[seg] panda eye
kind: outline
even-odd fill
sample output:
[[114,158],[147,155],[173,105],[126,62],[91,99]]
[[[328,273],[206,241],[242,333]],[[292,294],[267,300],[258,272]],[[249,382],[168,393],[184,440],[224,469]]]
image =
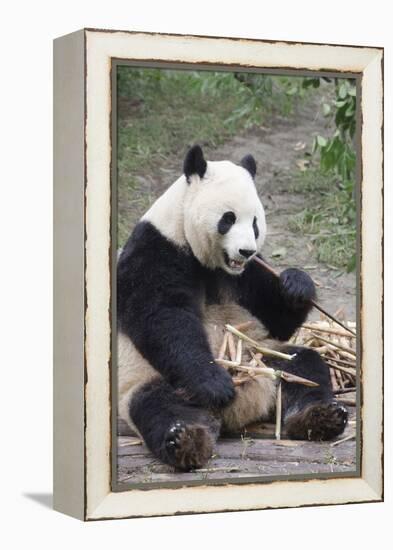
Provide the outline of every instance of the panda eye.
[[255,217],[254,216],[253,223],[253,227],[255,238],[256,239],[258,239],[259,234],[259,230],[257,222],[257,218]]
[[234,224],[236,220],[236,216],[233,211],[229,211],[225,213],[224,213],[222,217],[222,218],[226,223],[230,224]]
[[221,235],[225,235],[236,221],[236,216],[233,211],[228,211],[223,214],[219,222],[218,223],[218,231]]

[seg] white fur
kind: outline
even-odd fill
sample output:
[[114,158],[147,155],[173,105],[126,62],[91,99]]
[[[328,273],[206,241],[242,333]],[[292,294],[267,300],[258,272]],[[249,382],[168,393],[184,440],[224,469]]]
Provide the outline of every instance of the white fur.
[[[203,179],[196,175],[191,176],[189,184],[183,175],[155,202],[142,219],[150,222],[166,237],[182,247],[189,244],[194,254],[203,265],[213,269],[219,267],[233,273],[224,262],[224,249],[232,260],[244,259],[239,253],[239,249],[255,250],[260,253],[266,234],[266,223],[264,210],[259,198],[252,178],[247,170],[228,161],[209,162]],[[236,222],[226,234],[222,236],[217,231],[218,223],[223,214],[229,211],[235,212]],[[255,239],[252,223],[256,216],[260,235]]]

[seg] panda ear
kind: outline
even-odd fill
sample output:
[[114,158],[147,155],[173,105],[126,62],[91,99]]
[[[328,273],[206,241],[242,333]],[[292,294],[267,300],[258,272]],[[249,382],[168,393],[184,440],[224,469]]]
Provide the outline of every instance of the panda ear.
[[184,174],[189,182],[189,177],[195,174],[199,175],[200,178],[203,178],[207,168],[207,163],[204,158],[202,148],[198,145],[193,145],[187,153],[183,163]]
[[254,158],[251,154],[248,154],[241,160],[240,165],[248,171],[252,177],[253,178],[255,178],[256,173],[257,169],[256,162]]

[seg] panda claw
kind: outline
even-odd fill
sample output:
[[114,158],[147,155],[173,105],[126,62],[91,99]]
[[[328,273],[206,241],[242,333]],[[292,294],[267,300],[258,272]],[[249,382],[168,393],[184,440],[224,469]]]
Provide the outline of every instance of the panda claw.
[[167,430],[167,436],[165,442],[165,446],[167,453],[168,462],[180,470],[186,471],[201,467],[208,461],[211,456],[214,442],[212,436],[209,431],[205,426],[198,424],[187,425],[180,422],[177,422]]

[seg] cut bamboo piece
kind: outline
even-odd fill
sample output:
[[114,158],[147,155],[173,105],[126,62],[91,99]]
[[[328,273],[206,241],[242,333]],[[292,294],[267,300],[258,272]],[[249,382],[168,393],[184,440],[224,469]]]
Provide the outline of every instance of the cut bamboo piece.
[[233,369],[239,371],[248,373],[252,376],[260,375],[269,377],[274,380],[278,379],[282,379],[289,383],[297,383],[311,387],[318,387],[319,384],[306,378],[300,377],[291,373],[284,371],[267,367],[239,365],[238,363],[232,361],[216,359],[216,362],[224,367]]
[[249,320],[251,321],[246,321],[246,322],[235,325],[234,326],[237,330],[241,331],[245,331],[246,330],[255,324],[255,321]]
[[306,378],[300,377],[291,373],[289,373],[285,371],[281,371],[281,378],[287,382],[290,383],[297,383],[305,385],[311,387],[317,387],[320,385],[319,384]]
[[339,389],[338,386],[337,381],[335,376],[335,372],[334,369],[329,369],[330,376],[332,387],[333,392],[335,392]]
[[331,447],[336,446],[347,441],[351,440],[356,438],[356,434],[353,434],[346,437],[332,443],[331,442]]
[[356,387],[347,387],[345,388],[336,390],[335,393],[338,395],[349,393],[353,393],[356,392]]
[[236,348],[233,336],[230,332],[228,335],[228,346],[229,354],[231,361],[236,361]]
[[314,331],[323,332],[331,334],[345,337],[350,338],[356,338],[356,334],[349,333],[343,330],[336,329],[330,328],[332,327],[318,326],[313,324],[303,323],[302,328],[303,328]]
[[229,332],[235,335],[245,341],[249,343],[256,349],[262,353],[263,355],[281,358],[282,359],[291,360],[296,354],[291,355],[287,354],[274,350],[260,346],[257,342],[246,335],[239,331],[234,327],[232,325],[226,324],[225,327]]
[[351,406],[355,407],[356,405],[356,400],[354,399],[345,398],[341,398],[340,397],[339,402],[345,405]]
[[328,345],[336,348],[346,352],[355,357],[356,357],[356,353],[353,349],[346,345],[329,340],[319,335],[315,335],[318,339]]
[[332,356],[325,355],[322,357],[326,360],[329,360],[334,361],[341,365],[346,366],[350,368],[356,369],[356,363],[351,360],[352,361],[346,361],[336,357],[333,358]]
[[215,362],[225,367],[230,368],[235,368],[240,367],[240,363],[231,360],[221,359],[217,358],[216,360],[215,358]]
[[236,359],[235,359],[240,365],[242,358],[242,340],[240,339],[238,339],[236,351]]
[[223,341],[219,351],[218,358],[220,359],[224,359],[226,354],[228,342],[228,334],[227,330],[224,334]]
[[347,374],[353,377],[356,377],[356,371],[347,367],[344,367],[340,365],[333,364],[331,361],[334,361],[334,359],[332,359],[324,357],[325,362],[329,365],[329,367],[333,369],[338,370]]
[[276,415],[275,434],[276,440],[280,440],[281,438],[281,429],[282,407],[282,386],[281,381],[278,385],[277,389],[276,402]]

